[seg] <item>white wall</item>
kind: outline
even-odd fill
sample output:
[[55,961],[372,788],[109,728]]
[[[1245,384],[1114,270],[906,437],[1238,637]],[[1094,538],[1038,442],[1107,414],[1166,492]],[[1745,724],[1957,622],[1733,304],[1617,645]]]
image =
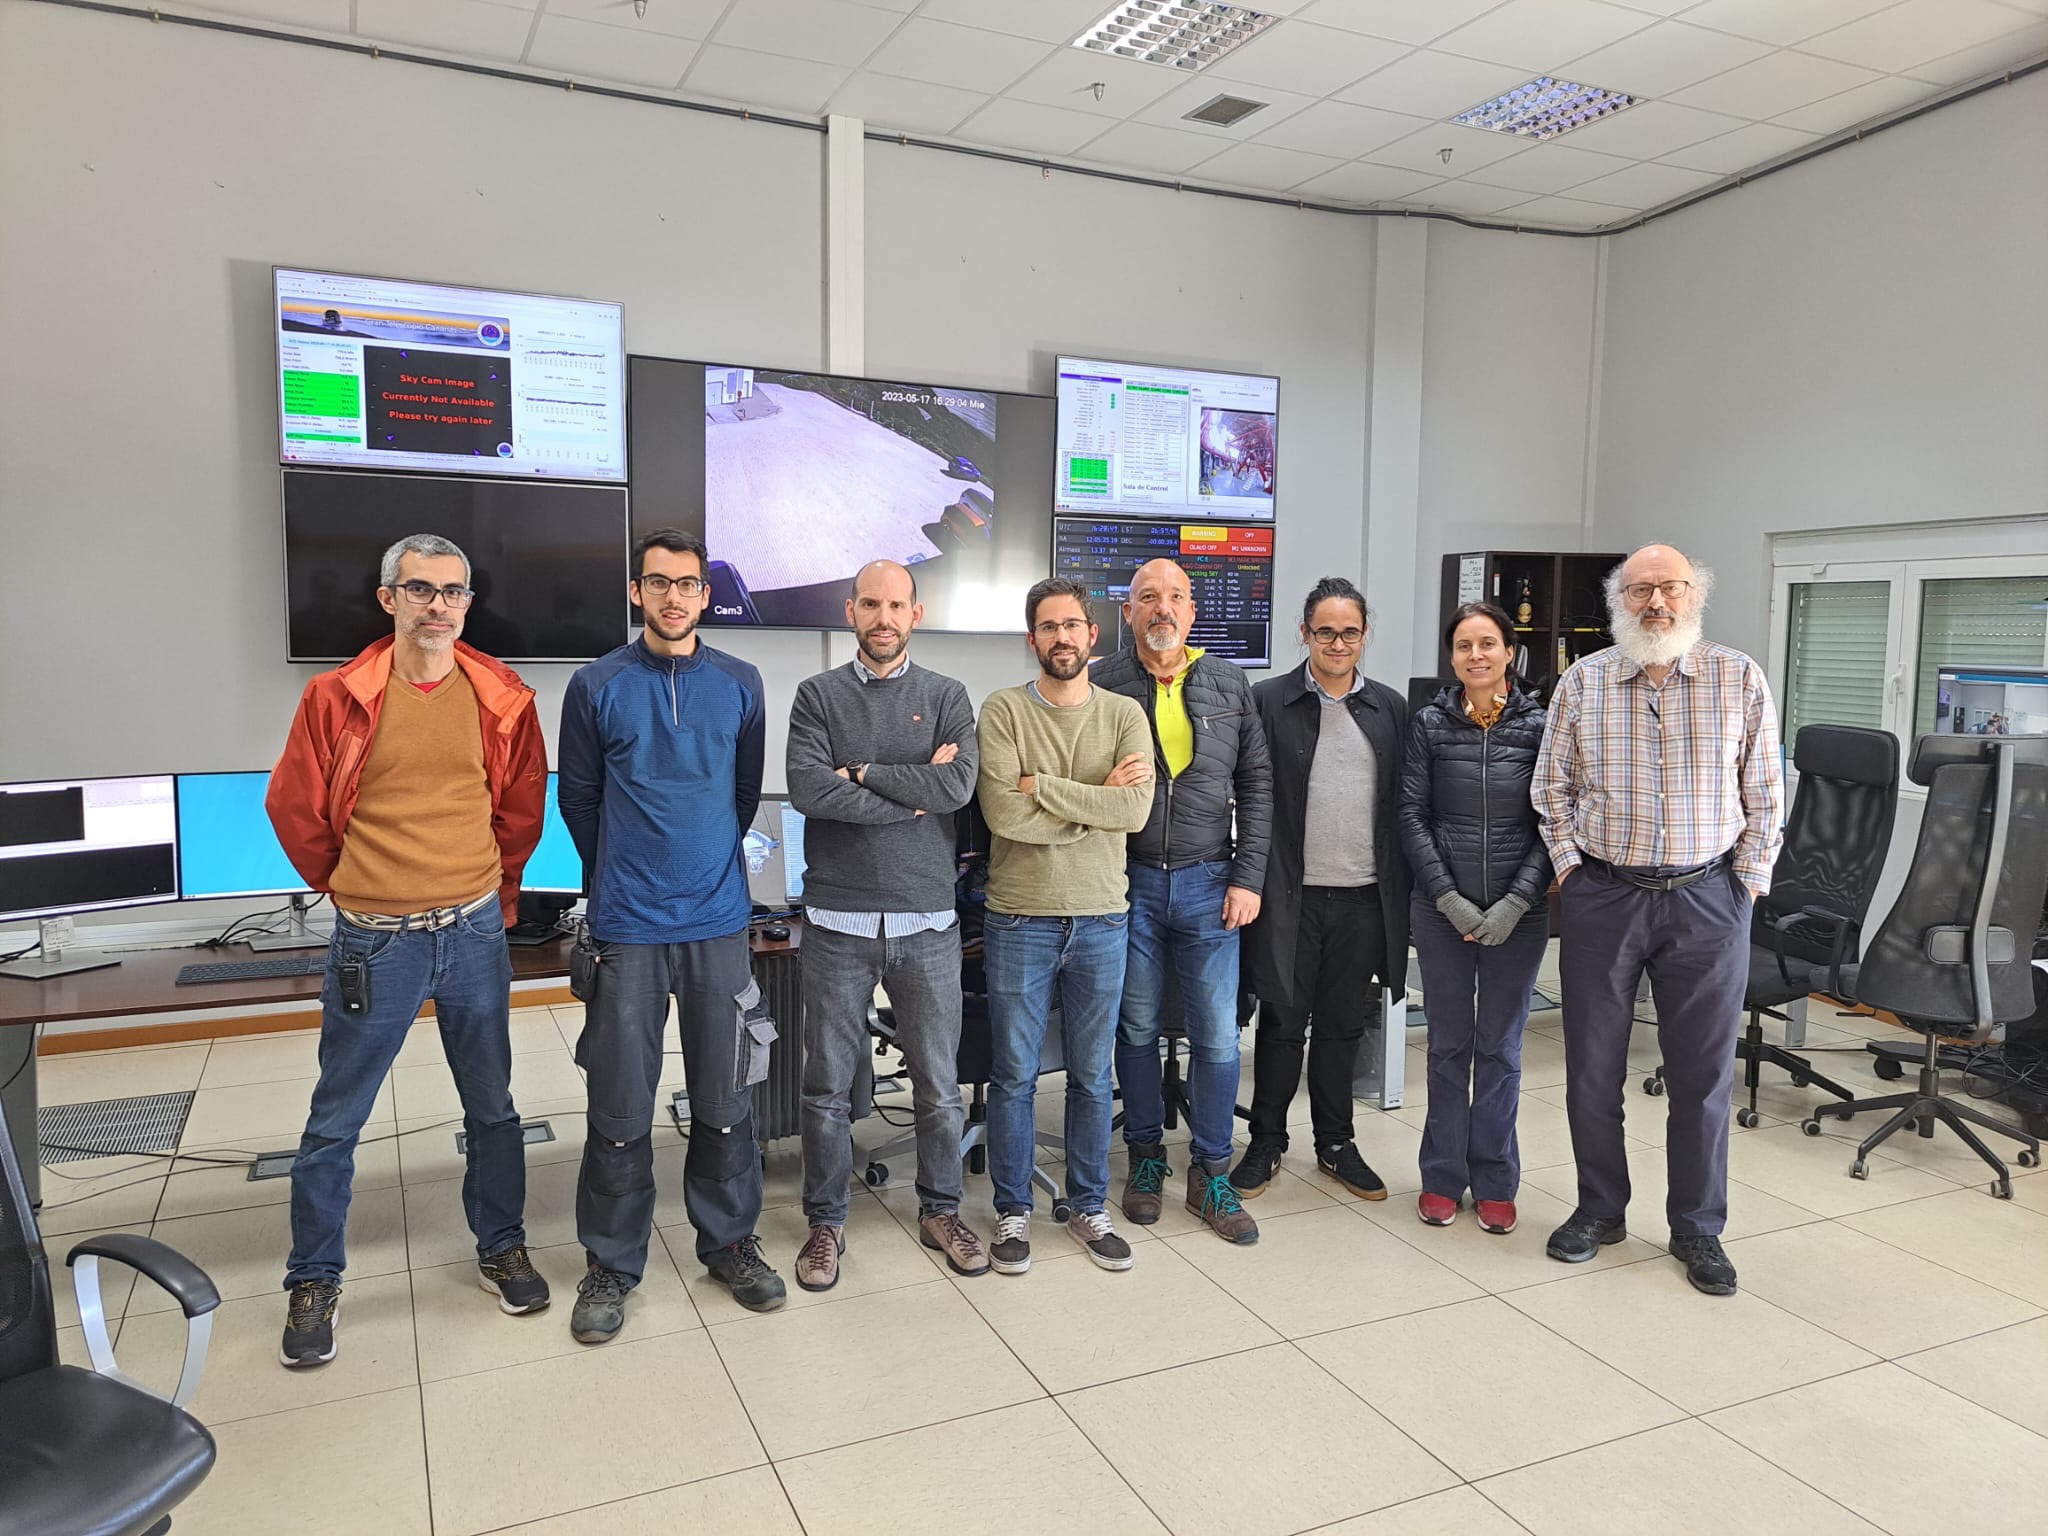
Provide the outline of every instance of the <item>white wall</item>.
[[1611,241],[1593,541],[1619,549],[1666,538],[1702,555],[1721,575],[1711,632],[1762,657],[1768,650],[1769,538],[1780,531],[2048,512],[2048,76],[2038,75],[1902,126]]

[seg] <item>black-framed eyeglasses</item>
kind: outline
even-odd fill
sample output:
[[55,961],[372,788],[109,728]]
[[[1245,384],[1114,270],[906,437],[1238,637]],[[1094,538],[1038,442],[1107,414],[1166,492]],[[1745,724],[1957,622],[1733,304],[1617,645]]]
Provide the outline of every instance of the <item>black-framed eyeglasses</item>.
[[1049,641],[1070,636],[1078,637],[1085,634],[1092,624],[1089,620],[1071,618],[1063,621],[1042,621],[1034,626],[1036,633],[1040,639]]
[[1328,627],[1319,627],[1310,631],[1311,638],[1318,644],[1326,646],[1340,642],[1348,646],[1361,643],[1365,635],[1365,630],[1355,627],[1339,630]]
[[454,584],[439,586],[420,580],[412,580],[396,584],[391,590],[402,595],[410,602],[419,606],[430,605],[437,597],[450,609],[466,608],[474,596],[474,590],[466,585]]
[[1641,603],[1647,601],[1653,593],[1661,593],[1666,600],[1675,601],[1684,596],[1694,585],[1691,581],[1682,578],[1655,583],[1643,582],[1627,584],[1621,589],[1624,595],[1630,602]]
[[673,578],[657,574],[647,574],[637,578],[638,584],[645,593],[657,598],[665,597],[673,586],[685,599],[693,599],[708,590],[708,582],[696,576]]

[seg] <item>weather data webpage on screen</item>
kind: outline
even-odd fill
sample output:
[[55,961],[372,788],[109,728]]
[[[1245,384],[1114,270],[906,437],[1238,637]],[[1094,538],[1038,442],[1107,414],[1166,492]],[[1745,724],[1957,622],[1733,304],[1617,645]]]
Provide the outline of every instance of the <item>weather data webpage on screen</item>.
[[612,304],[280,269],[275,288],[282,462],[616,481],[625,479],[625,424],[621,310]]
[[1268,377],[1063,358],[1058,363],[1056,450],[1056,512],[1169,517],[1188,515],[1265,521],[1274,518],[1278,379]]

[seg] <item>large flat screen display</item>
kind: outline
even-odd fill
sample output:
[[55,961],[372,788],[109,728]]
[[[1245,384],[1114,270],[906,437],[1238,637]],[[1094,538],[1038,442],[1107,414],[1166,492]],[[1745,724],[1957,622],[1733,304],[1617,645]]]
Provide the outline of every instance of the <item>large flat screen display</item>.
[[187,900],[300,894],[310,890],[282,849],[264,804],[270,776],[268,770],[175,775],[179,878],[182,897]]
[[334,661],[351,657],[394,627],[376,599],[382,551],[409,533],[435,533],[453,541],[470,558],[473,593],[460,638],[482,652],[504,661],[584,661],[622,645],[628,634],[628,514],[625,488],[289,469],[283,475],[288,654],[293,661]]
[[0,784],[0,922],[173,901],[179,898],[177,825],[171,775]]
[[931,631],[1017,632],[1027,588],[1042,575],[1049,528],[1052,402],[1047,398],[932,385],[634,356],[629,364],[635,532],[671,525],[703,536],[711,556],[712,601],[703,624],[796,628],[843,628],[849,580],[867,562],[886,557],[912,568]]
[[1089,586],[1091,615],[1100,628],[1097,653],[1107,655],[1134,643],[1121,614],[1133,575],[1142,564],[1161,558],[1173,560],[1188,573],[1196,617],[1187,642],[1248,669],[1271,666],[1273,530],[1266,528],[1063,517],[1055,519],[1054,574],[1075,578]]
[[615,304],[280,268],[273,274],[282,462],[601,481],[626,479],[622,310]]
[[1275,512],[1279,382],[1276,377],[1063,357],[1057,361],[1056,512],[1090,515],[1271,520]]

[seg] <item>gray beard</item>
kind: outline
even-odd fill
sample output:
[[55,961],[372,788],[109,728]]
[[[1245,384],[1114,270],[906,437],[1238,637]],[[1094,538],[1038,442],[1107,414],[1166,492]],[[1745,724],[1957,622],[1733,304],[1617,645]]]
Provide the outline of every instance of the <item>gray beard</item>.
[[1641,616],[1625,614],[1611,615],[1616,646],[1627,659],[1642,667],[1666,666],[1676,662],[1703,637],[1703,615],[1696,613],[1675,623],[1668,631],[1652,631],[1643,622]]
[[1164,627],[1156,628],[1149,627],[1142,633],[1142,642],[1147,649],[1159,654],[1168,654],[1180,646],[1181,640],[1177,630]]

